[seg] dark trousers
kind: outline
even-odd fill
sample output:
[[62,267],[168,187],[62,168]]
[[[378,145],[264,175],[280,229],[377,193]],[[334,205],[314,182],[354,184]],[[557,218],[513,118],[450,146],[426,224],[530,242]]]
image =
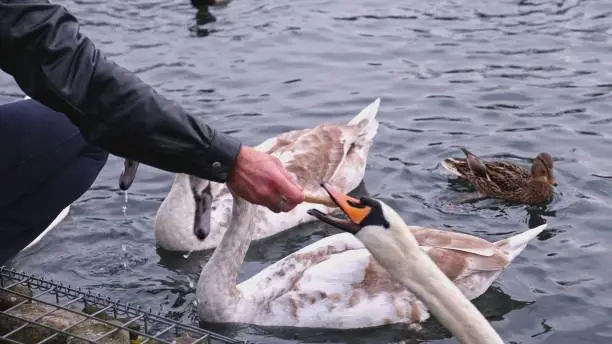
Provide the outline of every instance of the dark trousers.
[[0,105],[0,265],[4,264],[25,247],[43,231],[65,207],[69,205],[82,195],[93,183],[107,160],[108,153],[96,147],[88,145],[78,130],[65,115],[54,111],[33,100],[29,99]]

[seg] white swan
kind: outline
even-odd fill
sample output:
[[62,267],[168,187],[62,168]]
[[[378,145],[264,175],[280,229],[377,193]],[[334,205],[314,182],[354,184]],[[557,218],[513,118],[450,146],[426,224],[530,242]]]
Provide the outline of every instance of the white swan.
[[[366,107],[346,124],[323,124],[313,128],[290,131],[269,139],[258,145],[256,149],[276,156],[288,170],[296,175],[299,183],[304,187],[305,193],[314,197],[318,194],[323,195],[323,199],[329,200],[318,184],[322,180],[326,180],[344,192],[348,192],[356,188],[364,177],[368,154],[379,125],[376,119],[380,103],[379,98]],[[177,174],[169,192],[158,209],[155,219],[155,233],[157,245],[167,250],[176,251],[198,251],[217,247],[229,225],[232,205],[232,198],[226,184],[205,181],[183,174]],[[254,224],[253,241],[265,238],[304,223],[317,220],[307,214],[310,205],[303,203],[287,213],[275,213],[264,207],[256,208],[250,217]],[[131,185],[138,163],[126,161],[125,168],[120,179],[121,189],[126,189]],[[338,212],[338,207],[318,204],[316,208],[325,213]],[[207,230],[209,234],[205,240],[199,240],[193,233]]]
[[[234,198],[231,223],[219,245],[202,270],[196,288],[199,316],[203,321],[225,323],[247,323],[256,325],[345,329],[371,327],[394,323],[417,324],[429,318],[427,307],[411,292],[389,275],[356,237],[348,233],[332,235],[291,254],[238,285],[236,279],[255,230],[252,219],[258,207],[238,198]],[[405,225],[401,229],[415,233],[421,247],[454,282],[468,299],[472,299],[482,294],[502,271],[546,225],[541,226],[512,237],[493,243],[468,235]],[[324,221],[346,229],[353,228],[350,222],[335,219],[314,208],[308,212]],[[335,194],[335,200],[347,211],[347,204],[341,203],[338,188],[325,186]],[[411,264],[409,260],[395,264]]]
[[[383,202],[371,198],[353,199],[331,190],[330,195],[349,217],[350,221],[338,221],[314,210],[310,212],[321,219],[353,234],[360,240],[393,278],[401,283],[423,301],[441,323],[447,327],[463,344],[503,344],[502,340],[484,317],[435,263],[435,258],[431,256],[431,249],[423,250],[418,246],[423,243],[418,240],[418,236],[414,236],[409,228],[395,211]],[[499,248],[508,248],[517,244],[525,248],[526,243],[512,242],[515,237],[503,241]],[[533,237],[542,230],[544,225],[519,235],[525,239]],[[490,260],[485,258],[482,262]]]

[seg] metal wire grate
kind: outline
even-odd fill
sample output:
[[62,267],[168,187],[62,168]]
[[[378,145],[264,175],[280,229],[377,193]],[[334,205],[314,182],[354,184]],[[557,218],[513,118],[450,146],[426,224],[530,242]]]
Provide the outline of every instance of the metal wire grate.
[[102,343],[109,344],[197,344],[236,343],[247,344],[247,342],[230,338],[199,328],[182,324],[159,315],[144,311],[141,307],[114,301],[107,297],[79,290],[11,269],[0,267],[0,343],[23,344],[82,344],[87,343],[98,344]]

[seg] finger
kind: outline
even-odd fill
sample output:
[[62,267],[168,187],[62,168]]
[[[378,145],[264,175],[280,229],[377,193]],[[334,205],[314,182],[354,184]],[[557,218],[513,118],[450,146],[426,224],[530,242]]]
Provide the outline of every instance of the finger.
[[293,210],[297,205],[298,204],[295,204],[285,203],[283,206],[281,211],[284,212],[289,212]]
[[[304,201],[304,193],[303,189],[292,182],[290,178],[289,174],[285,169],[286,175],[282,173],[283,169],[280,169],[278,174],[274,174],[271,176],[272,180],[272,185],[274,185],[278,193],[285,196],[287,202],[290,206],[289,210]],[[284,177],[287,175],[289,177]]]
[[278,188],[278,182],[284,183],[291,188],[295,188],[295,186],[287,180],[285,180],[279,173],[275,173],[270,176],[270,180],[269,184],[272,188],[269,190],[275,190],[265,196],[266,202],[266,206],[272,211],[276,213],[281,212],[288,212],[296,206],[295,202],[290,201],[285,192],[279,191],[279,189],[282,190],[282,188]]
[[305,197],[303,189],[299,188],[292,183],[288,181],[287,181],[285,185],[285,187],[283,191],[281,191],[283,195],[287,198],[287,203],[289,204],[296,205],[301,203],[304,202]]
[[272,187],[267,186],[261,188],[258,192],[258,204],[262,205],[266,207],[272,211],[278,213],[282,211],[281,206],[280,196],[277,190]]
[[[282,206],[280,208],[282,212],[288,212],[294,209],[297,205],[296,203],[293,203],[289,201],[287,197],[284,197],[284,202],[282,202]],[[280,195],[279,198],[281,197]]]
[[299,184],[299,181],[296,174],[289,171],[288,171],[278,158],[274,157],[272,157],[274,162],[276,165],[278,169],[287,180],[292,183],[301,190],[303,191],[303,187]]
[[279,213],[284,210],[280,207],[280,197],[277,197],[278,200],[276,201],[272,201],[270,202],[266,205],[268,209],[275,213]]
[[[274,194],[272,197],[272,202],[276,201],[278,205],[276,209],[283,211],[289,211],[295,207],[298,204],[304,202],[304,194],[303,190],[290,180],[291,177],[286,177],[279,168],[275,171],[269,171],[271,172],[268,176],[268,185],[275,190]],[[280,205],[280,199],[281,195],[285,195],[285,204]],[[275,207],[271,205],[270,207]]]
[[235,194],[252,204],[264,206],[268,206],[270,196],[277,192],[266,185],[261,185],[253,188],[247,187],[240,187],[236,190],[232,190]]
[[294,184],[288,180],[284,178],[279,178],[275,180],[277,194],[279,198],[281,194],[285,196],[286,204],[290,205],[291,208],[300,203],[304,202],[304,192]]

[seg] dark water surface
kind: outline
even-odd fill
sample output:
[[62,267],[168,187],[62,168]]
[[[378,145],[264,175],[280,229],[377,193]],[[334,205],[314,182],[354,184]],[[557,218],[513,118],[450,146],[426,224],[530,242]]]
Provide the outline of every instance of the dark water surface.
[[[186,0],[158,1],[82,1],[61,1],[82,20],[84,31],[117,62],[135,71],[163,93],[218,128],[232,133],[250,145],[287,130],[313,126],[325,121],[345,122],[377,97],[381,97],[380,130],[370,157],[364,182],[369,192],[391,203],[410,224],[436,226],[469,233],[494,241],[548,220],[549,226],[476,302],[507,343],[610,343],[612,339],[612,276],[609,265],[612,260],[612,178],[610,154],[612,147],[612,61],[612,1],[596,0],[404,1],[303,1],[236,0],[224,8],[212,10],[218,21],[193,31],[195,12]],[[14,259],[14,266],[139,304],[163,307],[163,312],[185,321],[195,321],[189,278],[196,280],[203,255],[193,254],[189,259],[154,248],[153,217],[172,181],[171,174],[142,165],[130,193],[126,214],[122,213],[123,197],[116,184],[123,161],[112,157],[92,189],[75,203],[68,218],[33,250]],[[526,163],[540,151],[548,151],[555,157],[558,186],[555,200],[544,210],[489,200],[451,208],[447,201],[460,195],[438,163],[449,155],[461,156],[460,145],[486,157],[498,157]],[[358,331],[272,330],[246,326],[219,328],[227,334],[261,343],[411,343],[426,339],[431,343],[454,343],[438,325],[430,324],[422,335],[391,327]],[[326,226],[314,223],[252,246],[240,276],[241,280],[301,247],[334,232]],[[14,101],[23,95],[11,78],[2,74],[0,102]]]

